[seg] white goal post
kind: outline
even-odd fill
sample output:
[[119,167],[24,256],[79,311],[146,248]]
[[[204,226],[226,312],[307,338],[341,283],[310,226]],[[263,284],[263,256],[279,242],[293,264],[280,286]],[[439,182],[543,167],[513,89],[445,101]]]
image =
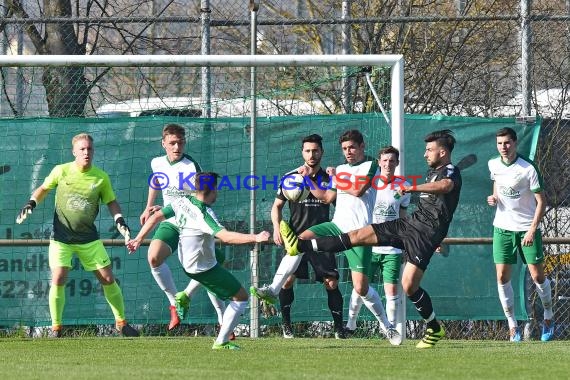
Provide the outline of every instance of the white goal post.
[[[390,75],[390,114],[389,122],[391,130],[391,144],[402,152],[404,137],[404,60],[403,55],[81,55],[23,55],[19,56],[9,55],[0,56],[0,67],[123,67],[251,67],[252,83],[255,83],[255,67],[323,67],[332,66],[339,67],[350,66],[354,67],[387,66],[391,68]],[[259,332],[259,305],[256,299],[251,303],[250,328],[250,337],[257,337]],[[255,176],[255,125],[256,111],[254,106],[251,116],[250,144],[251,152],[251,176]],[[250,254],[251,276],[251,283],[256,286],[258,282],[257,263],[258,246]],[[405,330],[405,301],[401,300],[401,312],[398,317],[397,328],[404,338]],[[250,230],[255,227],[255,192],[251,191],[250,202],[251,215],[250,222]],[[405,161],[403,153],[400,157],[400,163],[397,169],[397,174],[405,173]],[[373,88],[371,88],[377,101],[377,96]]]

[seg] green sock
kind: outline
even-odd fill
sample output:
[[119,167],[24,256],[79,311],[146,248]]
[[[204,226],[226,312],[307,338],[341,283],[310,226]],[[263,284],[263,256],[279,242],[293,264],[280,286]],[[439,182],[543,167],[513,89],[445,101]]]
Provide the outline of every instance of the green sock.
[[117,321],[125,321],[124,301],[121,289],[115,281],[111,285],[102,285],[105,297],[113,312],[114,316]]
[[49,306],[50,314],[52,322],[52,326],[62,326],[62,319],[63,311],[65,303],[65,285],[55,285],[51,284],[49,292]]

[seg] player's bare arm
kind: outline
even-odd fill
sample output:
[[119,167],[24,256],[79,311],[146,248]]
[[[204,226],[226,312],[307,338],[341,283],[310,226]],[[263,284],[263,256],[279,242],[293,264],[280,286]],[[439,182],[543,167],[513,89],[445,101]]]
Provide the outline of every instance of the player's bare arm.
[[263,231],[257,234],[246,234],[223,229],[216,233],[215,237],[219,239],[224,243],[229,244],[242,244],[259,243],[268,242],[271,235],[268,231]]
[[363,178],[362,177],[361,182],[353,182],[350,187],[346,188],[347,189],[343,188],[343,191],[351,195],[358,197],[362,196],[371,186],[371,181],[369,177],[367,181]]
[[166,219],[162,210],[159,209],[155,212],[153,212],[134,239],[132,239],[126,243],[129,254],[133,253],[139,248],[147,234],[154,228],[157,224]]
[[149,187],[149,191],[147,199],[147,203],[145,209],[141,215],[140,216],[140,225],[144,225],[152,213],[156,198],[160,190],[154,189],[156,188]]
[[108,207],[109,213],[113,216],[114,216],[118,214],[121,214],[121,209],[119,204],[115,199],[107,204],[107,209]]
[[521,243],[525,246],[531,246],[533,243],[536,231],[539,226],[542,219],[544,215],[546,207],[545,195],[541,192],[538,193],[534,193],[535,201],[536,199],[537,204],[531,225],[525,234]]
[[497,191],[496,190],[496,185],[494,181],[493,183],[493,193],[487,197],[487,201],[488,205],[493,207],[497,205],[498,201]]
[[271,219],[273,227],[273,239],[275,244],[280,246],[283,244],[279,230],[279,226],[282,219],[282,210],[286,203],[283,199],[276,198],[273,204],[271,211]]
[[438,181],[421,184],[413,186],[402,186],[397,190],[400,195],[404,195],[405,193],[416,192],[420,192],[434,194],[444,194],[448,193],[453,190],[454,186],[454,182],[449,178],[445,178]]

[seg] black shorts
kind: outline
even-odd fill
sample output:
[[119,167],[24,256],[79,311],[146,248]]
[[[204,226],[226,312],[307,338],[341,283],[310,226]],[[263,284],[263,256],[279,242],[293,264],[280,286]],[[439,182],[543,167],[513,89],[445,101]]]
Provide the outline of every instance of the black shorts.
[[439,229],[430,229],[410,218],[403,218],[387,222],[372,225],[380,246],[392,246],[404,250],[406,260],[425,271],[435,250],[446,236],[447,232]]
[[296,278],[303,279],[309,279],[309,271],[308,264],[310,263],[315,273],[315,280],[322,283],[325,277],[339,279],[339,275],[337,267],[336,253],[320,252],[319,253],[313,252],[303,254],[302,260],[294,274]]

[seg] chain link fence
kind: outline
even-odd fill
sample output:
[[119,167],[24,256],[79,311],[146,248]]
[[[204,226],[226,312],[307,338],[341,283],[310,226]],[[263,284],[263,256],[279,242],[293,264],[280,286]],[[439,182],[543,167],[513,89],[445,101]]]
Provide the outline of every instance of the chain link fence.
[[[568,237],[570,211],[570,140],[569,136],[570,40],[570,1],[458,1],[368,0],[358,1],[306,0],[282,1],[209,0],[144,0],[134,1],[112,0],[105,2],[54,0],[45,3],[21,1],[0,0],[0,55],[93,54],[161,54],[251,54],[252,19],[256,21],[256,54],[404,54],[406,60],[405,75],[406,113],[499,117],[504,116],[523,116],[525,96],[521,92],[522,83],[529,78],[530,113],[545,117],[536,157],[545,179],[548,207],[543,223],[544,236]],[[25,67],[0,67],[0,116],[7,118],[32,117],[72,117],[95,116],[102,106],[131,100],[157,99],[166,105],[169,98],[201,98],[204,94],[204,68],[140,68],[135,72],[109,67],[92,68],[66,67],[41,68]],[[310,81],[314,94],[303,93],[303,97],[327,104],[319,109],[325,113],[379,111],[371,96],[361,90],[366,84],[361,79],[348,75],[343,83],[320,89],[313,84],[322,73],[296,71],[275,81],[295,83],[295,89]],[[559,339],[570,337],[570,253],[568,244],[546,245],[548,274],[552,280]],[[506,329],[501,322],[473,321],[447,322],[450,337],[476,339],[500,337]],[[221,96],[245,97],[250,90],[232,76],[220,77],[210,73],[210,91]],[[528,309],[531,320],[527,327],[527,336],[534,337],[539,330],[533,320],[541,320],[541,303],[529,283]],[[373,80],[383,99],[390,97],[385,75],[379,72]],[[527,21],[533,37],[527,50],[520,28]],[[409,336],[417,336],[420,325],[413,323],[408,325]],[[528,73],[521,55],[529,55]],[[258,11],[252,14],[251,5],[259,5]]]

